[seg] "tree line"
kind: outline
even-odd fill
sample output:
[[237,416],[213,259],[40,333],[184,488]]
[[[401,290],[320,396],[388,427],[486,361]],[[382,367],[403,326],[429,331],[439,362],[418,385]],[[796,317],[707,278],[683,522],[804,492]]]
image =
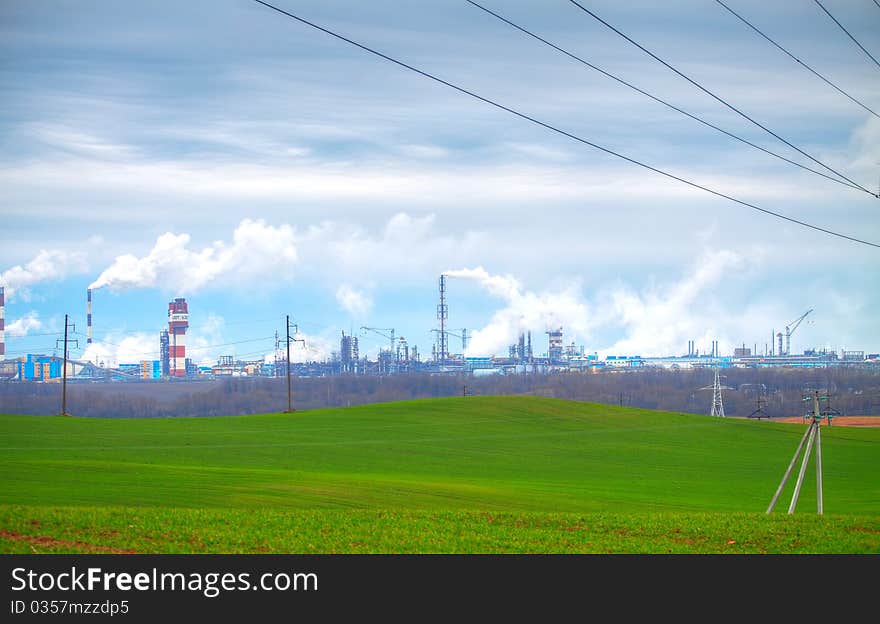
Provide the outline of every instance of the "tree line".
[[[531,395],[690,413],[710,413],[714,372],[706,369],[677,370],[643,369],[589,373],[561,372],[474,376],[459,374],[412,373],[382,376],[348,375],[292,379],[291,404],[295,410],[334,407],[432,397],[491,395]],[[156,417],[212,416],[279,412],[288,409],[287,383],[285,378],[254,378],[238,377],[220,380],[133,382],[69,382],[67,386],[67,412],[78,416],[151,418]],[[831,396],[831,407],[842,415],[880,415],[880,370],[836,367],[822,369],[767,368],[763,369],[725,369],[722,374],[722,399],[726,415],[747,417],[754,414],[769,418],[801,416],[809,406],[802,397],[816,389]],[[60,413],[62,387],[58,383],[0,382],[0,413],[48,415]]]

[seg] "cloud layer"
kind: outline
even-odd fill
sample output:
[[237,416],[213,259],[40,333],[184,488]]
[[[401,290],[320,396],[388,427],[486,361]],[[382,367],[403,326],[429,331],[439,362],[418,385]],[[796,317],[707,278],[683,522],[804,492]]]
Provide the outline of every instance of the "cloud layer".
[[5,286],[5,295],[10,302],[17,298],[27,301],[30,297],[30,287],[43,282],[56,282],[62,280],[70,275],[85,272],[87,268],[84,252],[68,252],[57,250],[47,250],[43,249],[30,261],[23,265],[16,265],[0,274],[0,285]]

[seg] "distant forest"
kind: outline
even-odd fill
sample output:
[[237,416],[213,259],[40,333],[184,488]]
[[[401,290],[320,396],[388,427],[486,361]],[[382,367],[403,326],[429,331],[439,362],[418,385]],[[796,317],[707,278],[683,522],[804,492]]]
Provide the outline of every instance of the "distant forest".
[[[616,372],[494,375],[478,377],[460,375],[403,374],[390,376],[339,376],[291,379],[292,406],[297,410],[432,397],[488,395],[533,395],[690,413],[710,413],[714,372],[705,369],[685,370],[646,369]],[[285,411],[288,405],[287,378],[234,378],[208,381],[104,382],[67,382],[67,413],[91,417],[133,417],[137,418],[234,415]],[[805,413],[804,393],[816,389],[831,393],[831,407],[842,415],[880,415],[880,370],[841,368],[816,369],[725,369],[722,374],[724,414],[747,417],[757,411],[760,397],[762,415],[771,418],[801,416]],[[0,413],[49,415],[61,413],[62,384],[0,382]]]

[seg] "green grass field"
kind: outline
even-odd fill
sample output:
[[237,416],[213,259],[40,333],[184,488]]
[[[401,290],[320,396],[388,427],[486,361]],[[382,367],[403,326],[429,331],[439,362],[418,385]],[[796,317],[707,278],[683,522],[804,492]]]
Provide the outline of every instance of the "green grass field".
[[786,514],[797,470],[771,516],[764,513],[806,426],[660,412],[533,397],[466,397],[402,402],[259,416],[187,419],[91,419],[0,415],[0,549],[4,552],[610,552],[621,553],[656,552],[880,553],[880,429],[822,427],[825,516],[817,516],[815,473],[811,462],[795,515]]

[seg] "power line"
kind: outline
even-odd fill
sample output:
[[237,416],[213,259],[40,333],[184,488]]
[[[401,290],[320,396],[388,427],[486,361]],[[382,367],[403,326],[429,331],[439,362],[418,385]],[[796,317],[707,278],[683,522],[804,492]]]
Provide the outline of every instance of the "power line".
[[568,0],[574,5],[607,27],[684,79],[714,99],[787,145],[834,174],[856,186],[863,191],[875,197],[880,198],[880,194],[871,191],[855,182],[802,150],[737,108],[732,105],[722,98],[701,85],[650,51],[585,7],[575,0]]
[[655,101],[704,125],[763,152],[837,183],[858,190],[863,190],[857,186],[813,169],[760,146],[721,128],[660,98],[620,78],[549,41],[472,0],[467,0],[467,2],[515,28],[577,61]]
[[[715,1],[740,20],[773,45],[816,76],[858,105],[880,119],[880,115],[860,101],[842,89],[795,56],[782,46],[772,39],[743,17],[732,9],[721,0]],[[874,0],[876,4],[879,0]]]
[[23,338],[27,337],[50,336],[55,336],[59,335],[64,332],[61,330],[55,332],[39,333],[29,333],[19,334],[9,333],[7,330],[6,337],[9,338]]
[[[187,345],[187,351],[191,352],[196,351],[202,351],[219,347],[243,344],[262,341],[265,340],[274,339],[274,336],[262,337],[238,341],[199,346],[191,345]],[[120,348],[124,348],[122,345],[104,340],[100,340],[93,344],[104,345],[108,345]],[[150,355],[158,352],[158,349],[145,352],[135,352],[131,355]],[[75,331],[71,333],[78,335],[85,335],[80,332]]]
[[768,210],[685,179],[596,144],[585,139],[465,89],[375,50],[298,16],[260,0],[253,0],[264,6],[370,53],[469,96],[564,136],[674,180],[755,210],[795,224],[854,242],[880,248],[880,244],[860,239],[833,231]]
[[822,4],[819,0],[814,0],[819,7],[833,20],[866,55],[870,57],[872,61],[880,67],[880,62],[866,49],[854,37],[826,8]]

